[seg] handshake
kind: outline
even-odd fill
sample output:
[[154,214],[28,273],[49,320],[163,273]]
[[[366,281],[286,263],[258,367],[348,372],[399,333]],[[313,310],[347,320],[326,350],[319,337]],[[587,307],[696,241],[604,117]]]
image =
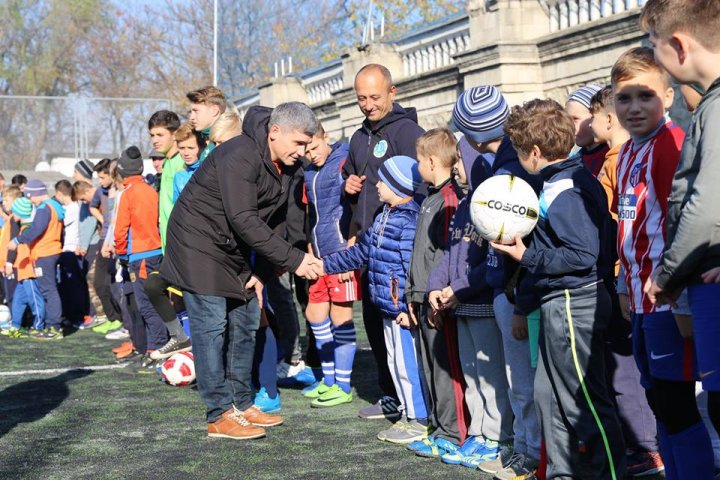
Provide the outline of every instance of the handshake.
[[300,266],[295,270],[295,274],[306,279],[313,280],[325,275],[323,261],[312,254],[306,253]]

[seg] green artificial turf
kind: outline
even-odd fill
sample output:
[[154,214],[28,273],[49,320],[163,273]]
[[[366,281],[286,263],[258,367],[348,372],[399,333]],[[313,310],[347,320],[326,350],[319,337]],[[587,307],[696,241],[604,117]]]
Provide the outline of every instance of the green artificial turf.
[[[407,452],[404,447],[381,442],[374,438],[376,433],[390,424],[385,421],[365,421],[357,417],[357,410],[377,400],[379,393],[375,384],[375,368],[362,330],[361,322],[357,322],[361,340],[355,364],[353,403],[329,409],[311,409],[298,390],[282,389],[284,425],[270,429],[266,439],[243,441],[206,438],[203,405],[194,388],[178,388],[164,385],[155,374],[139,374],[131,368],[93,371],[79,369],[63,373],[38,373],[15,376],[0,375],[0,479],[20,479],[303,479],[360,478],[365,479],[490,478],[464,468],[443,465],[437,460],[421,459]],[[0,337],[0,372],[11,372],[106,365],[115,364],[110,348],[117,344],[89,331],[75,333],[59,341],[44,342]]]

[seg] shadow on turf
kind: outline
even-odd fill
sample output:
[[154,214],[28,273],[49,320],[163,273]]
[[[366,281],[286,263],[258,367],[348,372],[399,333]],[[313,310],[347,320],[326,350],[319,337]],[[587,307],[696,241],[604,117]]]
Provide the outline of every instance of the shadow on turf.
[[20,423],[31,423],[43,418],[64,402],[69,394],[68,382],[85,377],[93,373],[93,370],[75,369],[50,378],[24,381],[6,388],[0,392],[0,438],[8,433]]

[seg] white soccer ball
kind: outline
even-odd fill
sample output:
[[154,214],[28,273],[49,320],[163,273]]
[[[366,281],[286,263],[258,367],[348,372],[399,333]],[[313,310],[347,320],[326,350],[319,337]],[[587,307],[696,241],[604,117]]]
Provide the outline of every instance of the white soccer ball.
[[162,364],[161,370],[163,379],[169,384],[175,386],[186,386],[193,382],[196,378],[195,374],[194,359],[192,352],[180,352],[173,355]]
[[0,305],[0,323],[9,323],[11,320],[11,312],[9,308],[5,305]]
[[529,184],[522,179],[513,175],[497,175],[486,180],[476,188],[471,199],[470,211],[472,221],[478,233],[486,240],[511,245],[516,234],[523,237],[529,234],[534,228],[538,220],[539,204],[538,196]]

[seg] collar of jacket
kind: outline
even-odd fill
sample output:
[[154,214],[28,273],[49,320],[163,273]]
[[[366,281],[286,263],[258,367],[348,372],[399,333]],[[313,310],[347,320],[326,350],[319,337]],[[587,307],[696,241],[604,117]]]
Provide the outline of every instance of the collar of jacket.
[[582,157],[578,156],[573,156],[565,160],[550,164],[543,168],[540,172],[544,181],[548,181],[554,176],[562,171],[580,167],[580,168],[584,168]]
[[123,185],[127,187],[131,185],[140,183],[144,183],[144,178],[140,175],[132,175],[123,179]]
[[700,108],[700,107],[709,97],[713,97],[720,94],[720,78],[718,78],[710,85],[706,92],[702,97],[696,110]]
[[371,126],[370,121],[366,118],[363,122],[363,128],[368,134],[372,135],[388,125],[397,121],[403,118],[407,118],[417,124],[417,114],[415,108],[404,108],[394,101],[392,110],[384,117],[378,121],[375,125]]
[[428,187],[428,195],[430,195],[436,193],[440,191],[449,183],[453,181],[453,177],[451,174],[447,179],[436,186],[431,184]]

